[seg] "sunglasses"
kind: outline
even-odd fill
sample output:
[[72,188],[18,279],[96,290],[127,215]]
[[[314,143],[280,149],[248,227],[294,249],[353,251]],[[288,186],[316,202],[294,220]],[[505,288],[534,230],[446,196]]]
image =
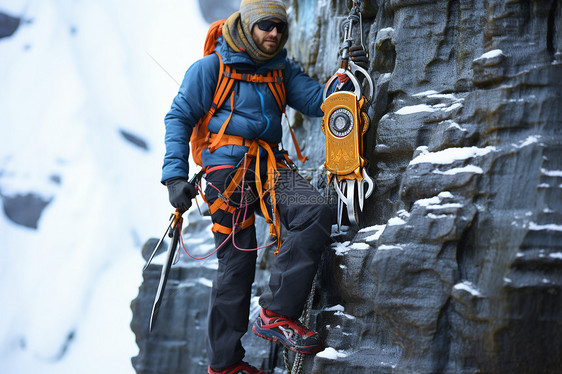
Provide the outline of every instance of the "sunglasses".
[[265,20],[257,23],[258,28],[263,31],[270,32],[275,28],[276,28],[278,33],[282,33],[285,31],[286,27],[286,23],[282,22],[276,22],[269,20]]

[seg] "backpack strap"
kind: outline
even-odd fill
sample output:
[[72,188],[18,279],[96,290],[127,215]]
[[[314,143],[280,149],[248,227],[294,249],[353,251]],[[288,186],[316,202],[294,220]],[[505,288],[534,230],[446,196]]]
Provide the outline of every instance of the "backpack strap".
[[267,82],[270,89],[278,105],[281,112],[283,113],[285,112],[286,100],[285,87],[284,87],[282,74],[280,70],[276,70],[267,74],[272,76],[273,80],[272,82]]

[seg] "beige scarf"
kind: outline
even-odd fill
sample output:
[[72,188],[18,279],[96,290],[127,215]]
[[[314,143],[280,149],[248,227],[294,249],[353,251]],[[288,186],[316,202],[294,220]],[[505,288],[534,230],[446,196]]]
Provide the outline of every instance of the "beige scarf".
[[230,47],[236,52],[245,51],[255,63],[262,65],[277,55],[283,48],[288,38],[288,29],[286,29],[281,39],[281,41],[276,51],[271,54],[266,53],[259,49],[252,37],[251,31],[248,26],[242,22],[240,12],[236,12],[229,17],[222,30],[223,36]]

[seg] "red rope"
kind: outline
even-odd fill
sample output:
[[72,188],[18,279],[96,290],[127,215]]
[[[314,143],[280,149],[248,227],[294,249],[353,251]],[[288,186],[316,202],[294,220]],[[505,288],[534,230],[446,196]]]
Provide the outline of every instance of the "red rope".
[[195,260],[203,260],[211,256],[217,252],[232,235],[232,231],[229,235],[214,251],[207,255],[203,257],[199,258],[192,256],[187,250],[184,244],[183,240],[183,236],[180,231],[180,239],[182,247],[187,255],[191,258]]

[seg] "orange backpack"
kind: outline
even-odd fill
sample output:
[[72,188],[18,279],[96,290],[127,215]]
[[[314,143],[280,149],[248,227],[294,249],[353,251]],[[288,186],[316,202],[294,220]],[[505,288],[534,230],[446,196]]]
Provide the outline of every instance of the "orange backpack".
[[[213,98],[212,104],[209,110],[199,121],[192,134],[190,139],[192,158],[197,165],[202,166],[202,160],[201,153],[207,147],[210,153],[223,145],[232,144],[245,145],[246,143],[242,137],[226,134],[225,131],[233,113],[235,93],[232,88],[236,80],[259,83],[267,83],[278,105],[281,112],[285,114],[286,98],[285,89],[281,70],[269,71],[266,75],[250,74],[241,74],[236,72],[236,69],[224,64],[221,56],[217,53],[219,60],[219,74],[218,81]],[[210,120],[214,114],[223,104],[230,93],[231,113],[221,127],[218,134],[213,134],[209,131],[208,126]],[[204,46],[204,57],[215,52],[216,42],[218,37],[222,35],[222,28],[227,19],[212,22],[207,34]],[[302,157],[302,156],[291,127],[289,126],[290,131],[293,139],[299,160],[303,161],[307,158]]]

